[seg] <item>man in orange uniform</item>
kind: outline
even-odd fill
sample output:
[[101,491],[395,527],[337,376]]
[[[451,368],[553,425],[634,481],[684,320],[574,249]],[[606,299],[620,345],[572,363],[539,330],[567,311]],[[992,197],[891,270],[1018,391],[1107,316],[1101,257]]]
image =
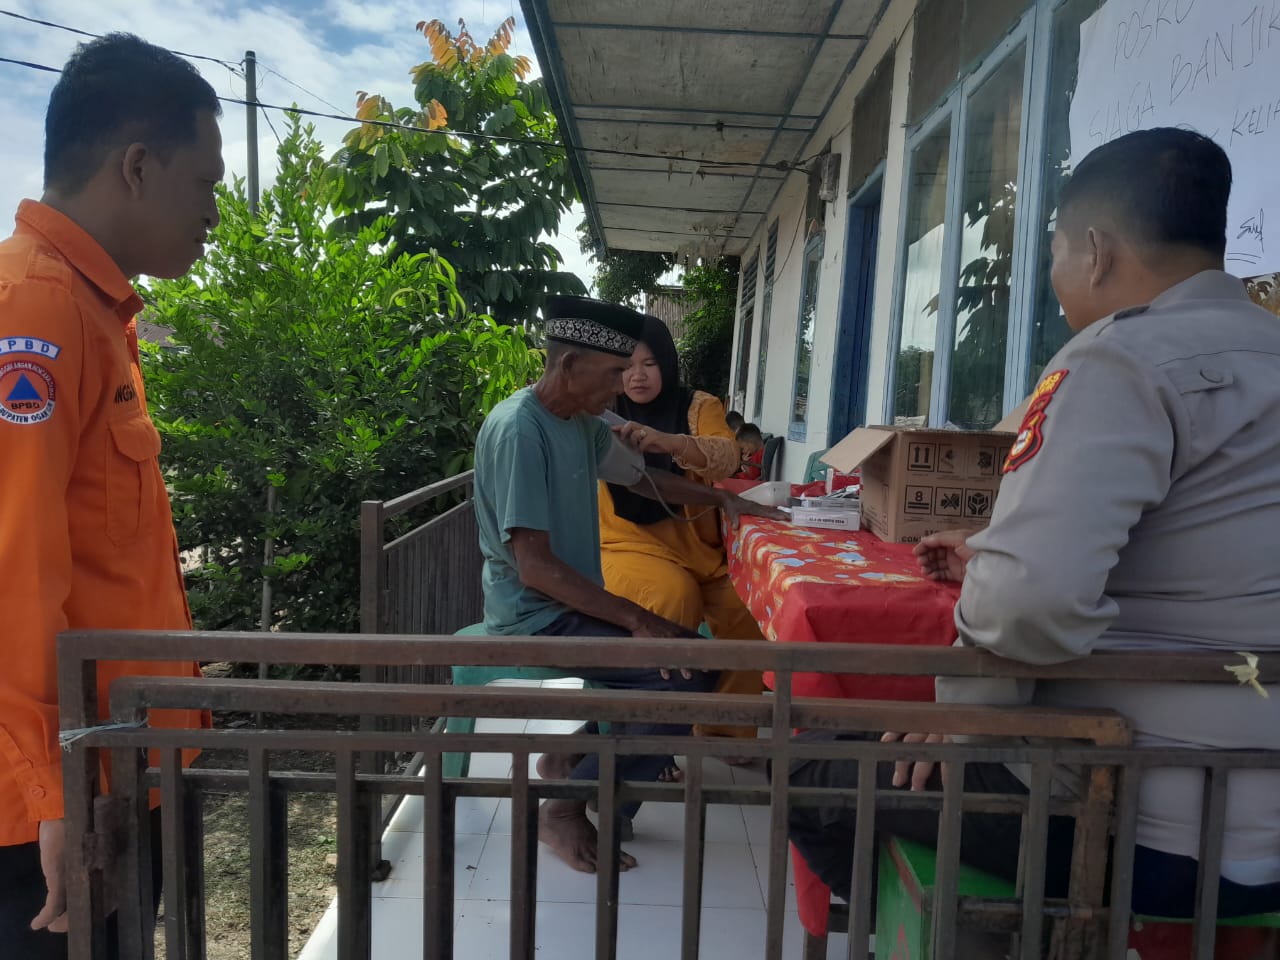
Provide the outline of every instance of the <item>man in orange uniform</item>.
[[[202,253],[207,233],[219,221],[213,189],[223,176],[216,93],[187,62],[134,36],[115,34],[77,48],[51,95],[46,121],[44,200],[21,203],[14,235],[0,244],[0,560],[6,574],[0,582],[0,663],[0,953],[26,959],[66,956],[63,803],[54,640],[59,632],[75,628],[186,629],[191,627],[168,496],[159,464],[160,438],[147,412],[133,319],[143,305],[128,279],[140,274],[169,278],[183,275]],[[190,663],[116,663],[100,671],[102,688],[122,674],[200,675]],[[199,713],[171,712],[151,716],[152,725],[199,726]]]

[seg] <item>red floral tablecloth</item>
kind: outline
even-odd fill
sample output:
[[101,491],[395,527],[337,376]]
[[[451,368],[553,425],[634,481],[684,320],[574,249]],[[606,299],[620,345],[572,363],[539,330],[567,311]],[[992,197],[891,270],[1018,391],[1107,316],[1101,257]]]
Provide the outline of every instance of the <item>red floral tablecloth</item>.
[[[786,642],[891,643],[948,646],[955,638],[953,611],[959,585],[934,583],[921,575],[910,545],[884,543],[868,531],[837,532],[806,528],[759,518],[743,517],[738,531],[726,531],[725,542],[731,580],[770,641]],[[792,684],[796,696],[914,700],[933,700],[933,678],[870,677],[858,675],[796,674]]]
[[[843,533],[799,527],[775,521],[744,517],[737,531],[725,530],[725,543],[731,579],[769,640],[781,642],[886,643],[949,645],[956,636],[952,611],[960,590],[957,584],[937,584],[921,575],[910,545],[888,544],[866,531]],[[797,673],[793,678],[794,696],[925,701],[934,699],[933,678]],[[805,928],[816,936],[826,932],[831,893],[793,847],[792,852],[799,916]]]

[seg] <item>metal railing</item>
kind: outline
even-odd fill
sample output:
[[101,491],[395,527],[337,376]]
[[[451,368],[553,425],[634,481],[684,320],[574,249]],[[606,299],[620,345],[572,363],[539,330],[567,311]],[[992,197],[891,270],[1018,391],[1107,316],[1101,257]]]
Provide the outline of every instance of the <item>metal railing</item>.
[[[475,471],[467,471],[388,501],[364,501],[361,507],[360,567],[361,573],[360,620],[362,634],[448,635],[483,618],[482,567],[472,492]],[[451,665],[361,664],[360,677],[364,683],[449,683]],[[381,827],[389,822],[403,796],[388,795],[372,809],[371,862],[375,878],[385,877],[390,865],[381,858]],[[364,753],[360,759],[361,770],[383,774],[420,768],[422,757],[416,755],[406,762],[386,751]],[[433,715],[393,716],[379,714],[360,717],[361,730],[415,730],[437,718]],[[424,509],[439,511],[420,524],[408,526],[409,516]]]
[[[618,948],[618,807],[629,799],[682,804],[685,824],[681,958],[698,958],[707,805],[723,803],[767,805],[770,811],[767,929],[763,950],[768,960],[781,957],[789,807],[798,804],[855,806],[857,826],[851,890],[870,891],[876,812],[907,807],[938,811],[940,828],[933,904],[934,957],[954,960],[956,927],[972,924],[1009,933],[1022,960],[1049,955],[1064,960],[1125,958],[1139,778],[1153,767],[1191,767],[1207,771],[1197,903],[1196,960],[1212,957],[1217,884],[1224,827],[1227,771],[1280,768],[1279,752],[1132,748],[1125,719],[1111,712],[794,698],[791,678],[798,672],[1234,683],[1216,654],[1099,654],[1057,667],[1019,664],[970,649],[643,640],[277,634],[266,646],[258,634],[80,632],[59,640],[59,693],[64,731],[97,724],[96,674],[99,661],[215,659],[433,669],[454,664],[546,666],[773,670],[777,682],[773,697],[597,690],[462,688],[433,684],[129,677],[112,683],[109,724],[71,738],[64,761],[72,960],[102,957],[107,886],[118,893],[122,956],[151,959],[148,792],[158,787],[162,801],[165,949],[169,958],[204,958],[201,796],[212,789],[249,796],[253,956],[269,960],[286,956],[285,796],[293,790],[335,794],[338,813],[338,958],[371,957],[371,812],[388,793],[424,796],[425,824],[423,955],[429,960],[452,957],[454,804],[460,796],[509,797],[512,803],[511,957],[534,957],[538,801],[558,797],[599,800],[600,831],[594,956],[610,960]],[[147,710],[159,708],[210,708],[307,715],[470,716],[754,725],[771,728],[770,737],[756,741],[614,735],[435,734],[422,730],[170,730],[140,725]],[[1012,900],[977,901],[957,896],[961,811],[1003,812],[1023,816],[1020,895]],[[858,789],[792,788],[784,776],[761,785],[712,786],[701,775],[704,759],[729,755],[765,758],[779,771],[798,758],[835,757],[860,760]],[[884,744],[866,739],[810,743],[793,737],[794,728],[938,733],[1048,738],[1015,744]],[[1077,824],[1069,895],[1062,901],[1044,899],[1045,840],[1049,815],[1075,816]],[[965,763],[1028,762],[1033,768],[1029,795],[962,795]],[[875,789],[875,765],[898,759],[944,760],[943,790],[920,793]],[[690,757],[684,784],[614,782],[619,755],[674,753]],[[600,781],[531,781],[528,757],[546,751],[600,753]],[[444,778],[442,755],[459,750],[512,754],[511,780]],[[194,747],[247,750],[246,771],[183,769],[181,750]],[[424,774],[364,772],[357,757],[368,751],[423,752]],[[336,773],[318,774],[276,768],[273,750],[331,753]],[[1049,795],[1049,770],[1059,763],[1087,771],[1085,795],[1069,800]],[[855,896],[850,911],[851,958],[870,933],[870,893]],[[108,753],[114,770],[110,797],[97,796],[99,766]],[[1280,657],[1260,663],[1262,683],[1280,682]],[[1109,877],[1115,909],[1105,909],[1102,890]]]
[[[361,570],[360,622],[362,634],[448,635],[483,618],[482,565],[472,494],[474,471],[468,471],[388,501],[362,502],[360,562]],[[437,507],[439,499],[451,497],[460,501],[425,521],[390,539],[394,522],[423,507]],[[405,681],[429,678],[404,676]],[[370,682],[389,677],[366,677]]]

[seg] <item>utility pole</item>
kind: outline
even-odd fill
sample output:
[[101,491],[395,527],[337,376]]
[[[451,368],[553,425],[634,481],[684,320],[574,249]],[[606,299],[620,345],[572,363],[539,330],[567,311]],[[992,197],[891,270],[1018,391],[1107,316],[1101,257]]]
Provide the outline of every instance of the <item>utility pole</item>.
[[259,178],[257,116],[256,57],[254,50],[248,50],[245,55],[246,107],[246,122],[248,161],[247,183],[248,199],[251,213],[256,215],[258,211],[259,193]]
[[[259,209],[259,194],[260,190],[257,123],[258,102],[257,97],[256,57],[254,50],[247,50],[245,55],[247,162],[247,195],[250,212],[255,218]],[[264,537],[262,591],[260,613],[260,624],[263,631],[271,630],[273,615],[273,590],[267,571],[274,559],[274,540],[269,534]],[[269,480],[266,492],[266,512],[269,519],[274,514],[276,505],[276,488]],[[267,663],[259,663],[259,677],[265,679],[268,674]],[[256,715],[257,726],[262,727],[262,713]]]

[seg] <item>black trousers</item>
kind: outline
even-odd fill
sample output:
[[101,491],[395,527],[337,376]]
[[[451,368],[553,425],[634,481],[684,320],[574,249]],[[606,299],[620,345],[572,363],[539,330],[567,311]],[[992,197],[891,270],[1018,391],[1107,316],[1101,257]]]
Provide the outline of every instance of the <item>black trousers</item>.
[[[708,692],[714,689],[718,678],[718,673],[695,671],[690,679],[683,678],[678,670],[671,671],[667,680],[655,669],[607,668],[590,668],[577,671],[584,679],[610,689],[692,692]],[[576,612],[569,612],[538,633],[543,636],[630,637],[630,632],[614,624],[592,618]],[[674,763],[674,757],[669,754],[618,757],[617,770],[618,779],[645,782],[655,782],[664,770]],[[691,724],[626,723],[613,725],[614,731],[620,734],[639,736],[684,736],[690,734]],[[596,780],[599,776],[599,759],[597,754],[587,754],[569,775],[572,780]],[[640,804],[632,802],[622,808],[623,815],[629,818],[634,816]],[[588,724],[588,731],[595,732],[595,724]]]
[[[30,930],[30,923],[43,907],[48,892],[40,863],[38,842],[0,848],[0,956],[17,960],[67,960],[67,934]],[[162,861],[160,811],[156,809],[151,813],[153,893],[153,915],[158,906],[161,893]],[[116,917],[113,913],[107,920],[110,960],[120,960],[116,929]]]
[[[791,840],[817,875],[842,899],[849,901],[855,816],[854,808],[792,807],[789,826]],[[1131,907],[1138,914],[1186,919],[1194,915],[1197,865],[1196,859],[1136,846]],[[961,822],[960,861],[1011,882],[1016,880],[1022,818],[1004,814],[964,813]],[[1075,820],[1068,817],[1050,817],[1047,846],[1046,897],[1062,898],[1067,894]],[[1280,910],[1280,883],[1250,886],[1220,880],[1220,917],[1244,916]],[[877,833],[935,846],[938,838],[938,815],[932,811],[876,811]],[[794,763],[790,781],[793,786],[857,788],[857,762],[852,760],[813,760]],[[965,793],[1027,794],[1027,788],[1002,764],[966,764],[964,780]],[[881,763],[877,771],[877,788],[892,789],[893,764]],[[940,772],[936,768],[927,789],[941,790]]]

